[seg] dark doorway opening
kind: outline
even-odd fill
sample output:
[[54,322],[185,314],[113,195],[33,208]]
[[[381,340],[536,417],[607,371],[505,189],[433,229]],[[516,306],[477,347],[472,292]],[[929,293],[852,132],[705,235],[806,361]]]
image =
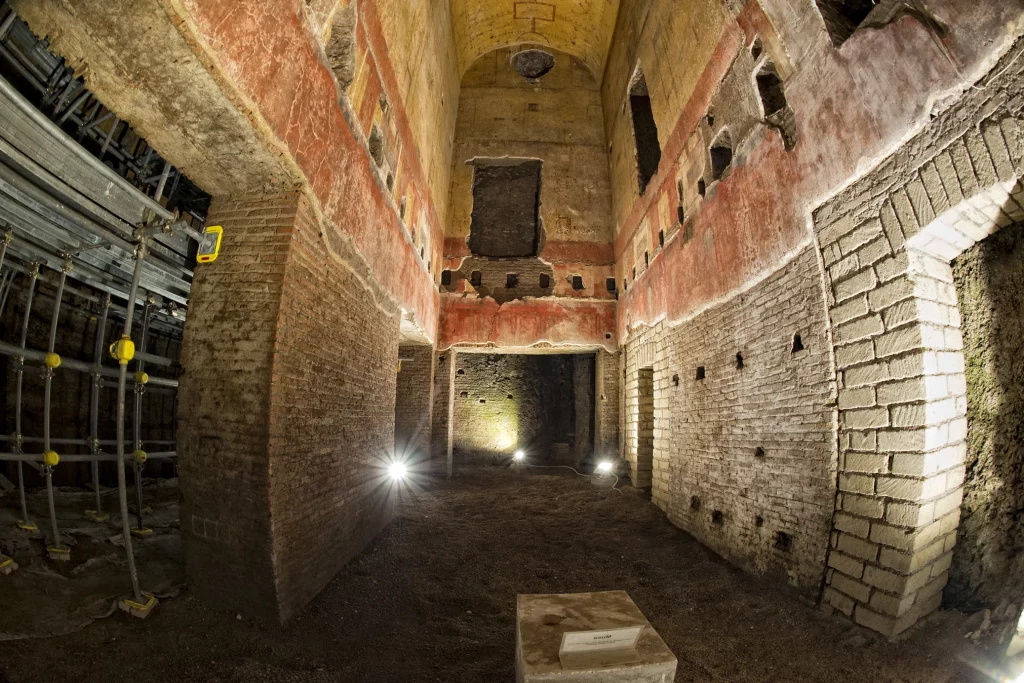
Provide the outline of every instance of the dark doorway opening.
[[488,462],[509,463],[516,451],[523,450],[527,463],[534,465],[564,465],[577,468],[590,464],[593,458],[595,425],[595,354],[491,354],[459,353],[455,381],[453,444],[456,460],[461,464]]
[[654,441],[654,373],[653,368],[641,368],[638,373],[638,409],[637,432],[637,453],[636,474],[634,485],[638,488],[651,489],[653,482]]

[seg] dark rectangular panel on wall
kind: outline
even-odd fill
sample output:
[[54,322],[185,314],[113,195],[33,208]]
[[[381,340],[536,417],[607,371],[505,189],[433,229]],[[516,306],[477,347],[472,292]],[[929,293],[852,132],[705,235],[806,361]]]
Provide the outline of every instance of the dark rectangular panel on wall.
[[473,207],[469,245],[471,251],[475,254],[488,257],[523,257],[537,255],[539,245],[539,221],[538,216],[540,187],[541,161],[530,160],[519,163],[504,161],[489,162],[478,161],[475,168],[473,184]]

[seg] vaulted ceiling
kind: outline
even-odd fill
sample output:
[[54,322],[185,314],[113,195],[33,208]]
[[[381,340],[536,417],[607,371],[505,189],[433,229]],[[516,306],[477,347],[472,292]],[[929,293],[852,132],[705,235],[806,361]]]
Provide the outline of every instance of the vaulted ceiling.
[[588,65],[597,80],[601,80],[619,6],[621,0],[552,0],[534,1],[512,0],[451,0],[452,19],[460,68],[463,74],[477,58],[497,48],[524,43],[545,45],[574,55]]

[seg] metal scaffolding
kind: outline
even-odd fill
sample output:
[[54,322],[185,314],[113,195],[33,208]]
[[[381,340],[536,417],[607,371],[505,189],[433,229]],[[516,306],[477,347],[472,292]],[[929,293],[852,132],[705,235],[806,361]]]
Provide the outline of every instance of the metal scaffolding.
[[[0,461],[16,461],[22,530],[38,531],[27,509],[24,467],[32,467],[44,477],[49,511],[47,547],[51,559],[69,559],[71,550],[62,540],[56,513],[53,480],[54,469],[66,463],[89,463],[95,494],[95,510],[86,511],[87,518],[100,523],[109,520],[100,495],[99,462],[116,462],[121,529],[133,593],[121,606],[134,614],[146,614],[156,601],[140,589],[131,537],[153,533],[145,527],[142,474],[146,461],[176,458],[174,441],[142,441],[142,414],[147,392],[176,391],[179,382],[172,377],[151,376],[147,368],[175,369],[175,360],[146,351],[153,331],[182,329],[187,309],[196,245],[204,237],[176,207],[199,216],[203,194],[85,90],[83,83],[33,35],[5,4],[0,1],[0,63],[15,69],[22,91],[0,76],[0,313],[17,287],[24,302],[17,344],[0,341],[0,354],[14,360],[14,432],[0,437]],[[83,373],[89,377],[89,435],[77,438],[55,438],[51,433],[53,378],[65,373]],[[55,351],[61,311],[93,315],[97,322],[89,361],[62,357]],[[42,377],[43,401],[42,436],[23,434],[25,374]],[[33,311],[52,304],[46,349],[29,347],[29,324]],[[116,438],[99,439],[101,393],[116,390]],[[117,368],[104,365],[106,331],[116,317],[124,319],[118,340],[108,348]],[[126,466],[133,467],[136,511],[134,529],[129,516]],[[85,448],[88,454],[59,455],[62,446]],[[34,102],[24,97],[25,83],[40,91]],[[86,302],[84,311],[64,299],[70,294]],[[141,303],[140,325],[132,326]],[[146,444],[162,450],[146,453]],[[131,419],[131,435],[127,434],[126,419]],[[54,291],[40,291],[42,283]]]

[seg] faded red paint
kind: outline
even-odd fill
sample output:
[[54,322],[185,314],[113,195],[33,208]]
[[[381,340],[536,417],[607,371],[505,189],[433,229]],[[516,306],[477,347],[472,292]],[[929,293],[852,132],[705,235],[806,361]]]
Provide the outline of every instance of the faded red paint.
[[[932,93],[946,91],[964,81],[925,28],[912,17],[904,17],[883,29],[859,31],[837,51],[821,33],[802,58],[802,68],[786,83],[786,96],[797,117],[800,139],[794,151],[787,152],[778,133],[773,130],[746,158],[736,158],[731,176],[716,184],[693,219],[694,238],[684,245],[678,234],[654,255],[649,268],[621,295],[617,324],[618,340],[625,341],[631,328],[663,319],[679,320],[741,288],[758,275],[776,270],[786,255],[811,241],[810,212],[864,170],[864,159],[881,159],[897,147],[905,136],[927,122]],[[768,35],[772,24],[756,3],[748,3],[738,22],[728,24],[713,58],[666,145],[667,179],[675,178],[683,142],[689,137],[745,38]],[[988,4],[972,13],[956,7],[956,0],[944,0],[932,8],[943,16],[958,15],[957,39],[945,41],[956,48],[962,75],[979,69],[983,52],[963,35],[1005,36],[1012,9]],[[645,216],[655,225],[660,194],[675,198],[674,183],[667,180],[635,204],[615,243],[618,264],[627,268],[632,256],[626,247]],[[767,6],[791,4],[791,0],[774,0]]]
[[738,25],[733,21],[725,25],[716,50],[697,83],[693,93],[678,118],[663,148],[662,165],[643,196],[636,201],[616,236],[614,252],[616,259],[620,258],[645,216],[656,213],[658,202],[662,194],[668,191],[676,191],[674,187],[679,168],[679,160],[688,139],[704,115],[719,84],[727,73],[738,50],[742,47],[743,37]]
[[[613,247],[610,243],[559,240],[561,241],[546,241],[538,257],[549,263],[564,262],[586,263],[592,265],[612,265],[614,261]],[[472,255],[464,237],[447,237],[444,243],[444,255],[446,259],[456,259],[468,257]]]
[[614,352],[615,306],[613,301],[601,302],[590,300],[581,301],[563,298],[530,299],[498,305],[492,298],[478,298],[444,294],[441,298],[441,339],[438,348],[445,349],[455,345],[472,346],[485,346],[508,349],[551,346],[561,348],[571,347],[604,348]]
[[[395,74],[395,69],[390,59],[390,54],[385,40],[375,2],[361,0],[357,11],[367,31],[370,46],[379,66],[377,73],[391,102],[399,104],[396,110],[396,122],[403,149],[408,150],[416,150],[417,146],[407,114],[405,104],[400,96],[401,92]],[[445,226],[441,225],[427,182],[427,177],[418,154],[408,152],[403,154],[403,164],[407,164],[415,181],[411,183],[415,187],[417,196],[427,197],[427,213],[432,235],[431,245],[442,245]],[[448,188],[443,188],[446,194]]]
[[[405,237],[398,215],[377,184],[366,150],[353,134],[338,102],[337,88],[330,70],[320,61],[322,52],[297,0],[267,0],[257,3],[240,3],[235,0],[181,0],[188,17],[187,28],[198,31],[200,40],[226,75],[247,101],[251,102],[301,170],[327,216],[340,231],[349,236],[376,279],[404,310],[414,313],[429,337],[436,338],[438,299],[434,282],[421,267],[415,247]],[[360,1],[359,18],[367,27],[366,37],[372,49],[372,78],[379,78],[393,105],[409,173],[420,196],[429,197],[424,174],[414,153],[415,147],[372,2]],[[443,232],[431,201],[427,200],[427,214],[434,245],[440,245]],[[433,259],[439,257],[440,247],[434,246]],[[339,236],[328,235],[334,244]]]

